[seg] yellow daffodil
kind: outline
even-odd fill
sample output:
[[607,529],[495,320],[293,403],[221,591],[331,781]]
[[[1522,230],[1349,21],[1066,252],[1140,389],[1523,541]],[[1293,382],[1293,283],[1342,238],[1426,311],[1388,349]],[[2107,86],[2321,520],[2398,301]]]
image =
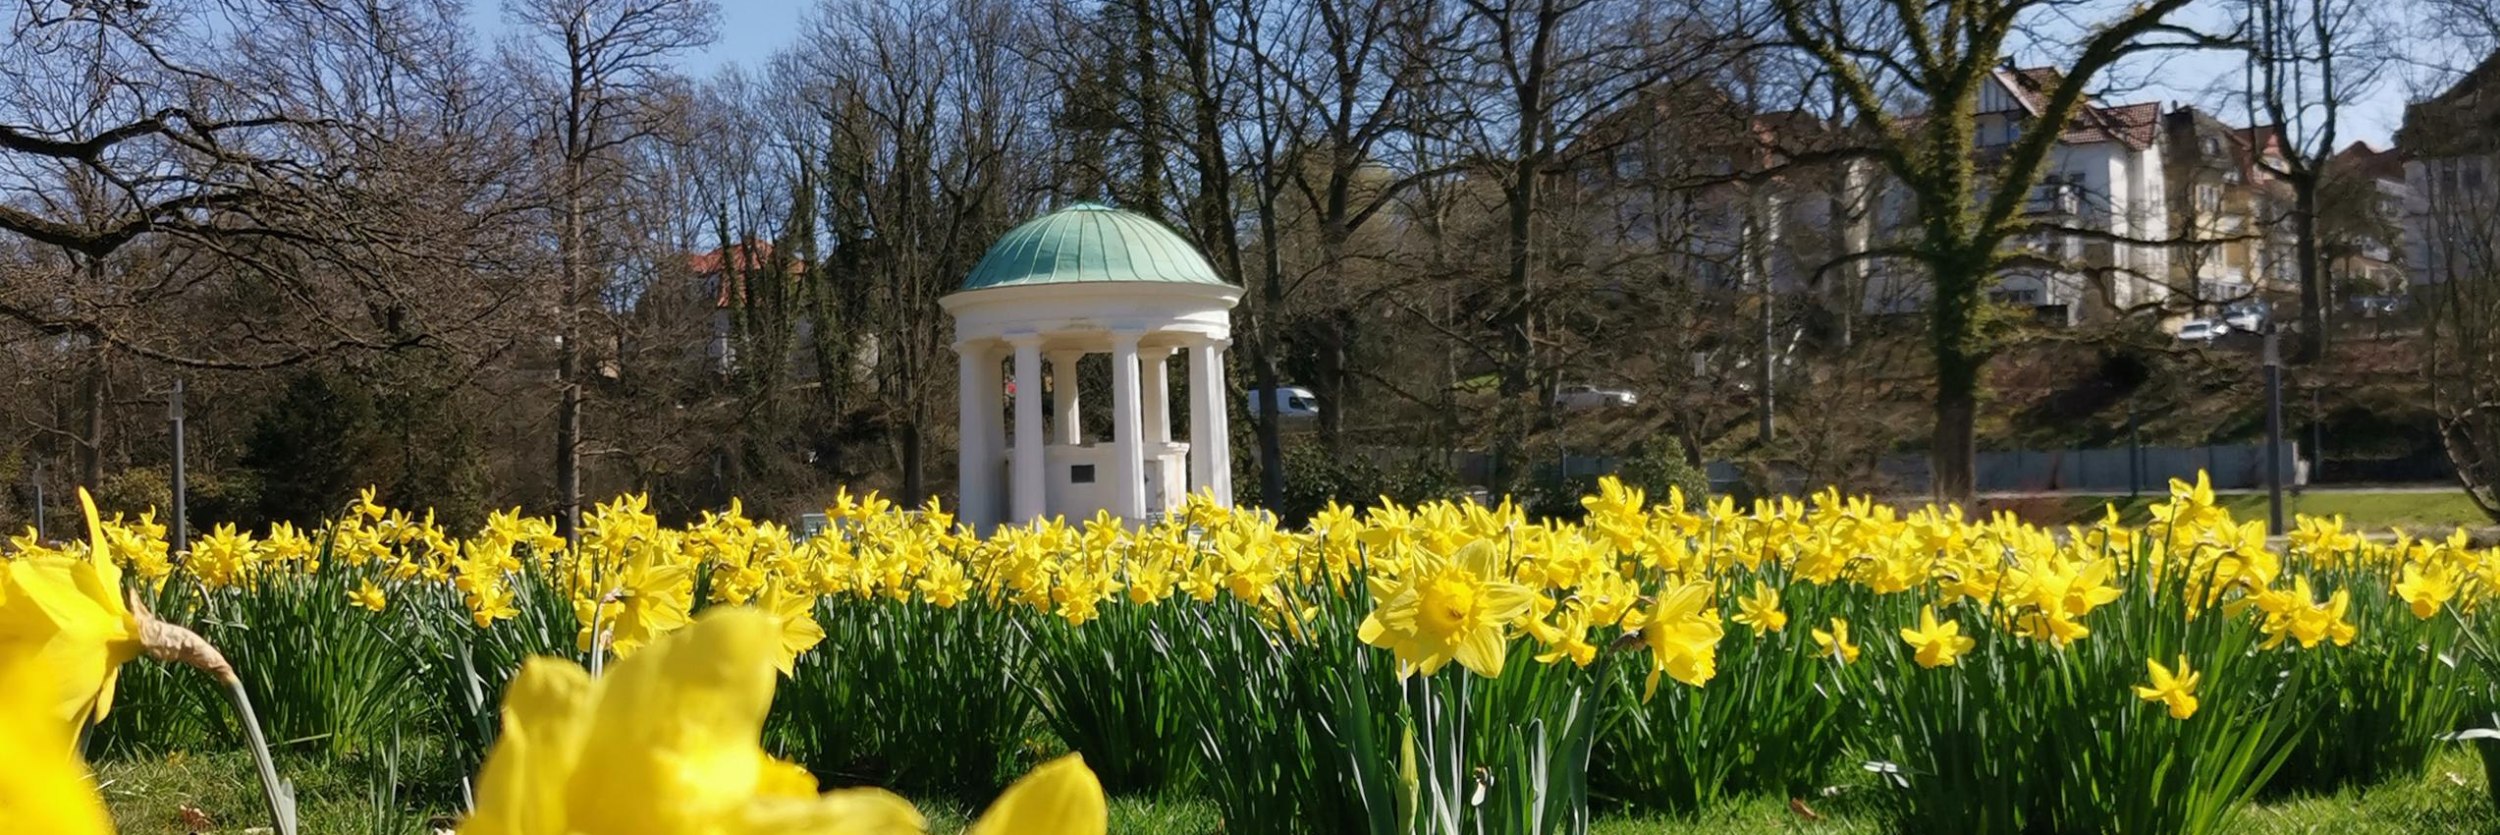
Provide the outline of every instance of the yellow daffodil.
[[1837,657],[1841,664],[1855,663],[1861,652],[1861,648],[1850,641],[1848,621],[1835,617],[1830,620],[1828,629],[1816,629],[1811,631],[1811,635],[1817,646],[1818,656]]
[[2201,677],[2201,673],[2191,670],[2186,657],[2182,655],[2178,658],[2175,670],[2165,667],[2155,660],[2148,659],[2146,663],[2150,681],[2149,685],[2137,685],[2134,690],[2141,700],[2166,704],[2170,717],[2183,720],[2190,718],[2197,710],[2199,702],[2193,692]]
[[1362,621],[1357,635],[1364,643],[1391,650],[1399,658],[1401,676],[1417,671],[1429,676],[1454,659],[1479,676],[1498,677],[1504,665],[1509,625],[1531,608],[1533,593],[1518,583],[1505,580],[1499,556],[1490,542],[1477,540],[1445,558],[1428,550],[1419,552],[1414,571],[1396,580],[1374,577],[1374,595],[1382,602]]
[[757,608],[774,616],[779,626],[780,643],[774,661],[775,667],[783,676],[792,673],[797,657],[816,646],[826,635],[814,615],[816,597],[812,594],[792,590],[781,584],[773,584],[754,602]]
[[[109,712],[120,666],[140,654],[140,625],[123,598],[120,569],[108,558],[47,555],[0,560],[0,655],[36,658],[52,674],[46,677],[57,687],[50,713],[68,726],[102,720]],[[106,542],[107,531],[84,488],[79,491],[92,543]],[[90,555],[102,553],[100,548],[90,548]]]
[[1656,605],[1646,612],[1635,612],[1625,620],[1626,629],[1637,629],[1652,658],[1652,668],[1645,681],[1644,698],[1653,696],[1662,673],[1688,685],[1699,687],[1715,676],[1716,644],[1723,635],[1718,612],[1707,607],[1714,593],[1706,580],[1684,583],[1659,595]]
[[503,706],[505,729],[481,774],[478,806],[461,830],[470,835],[557,835],[598,832],[674,835],[823,831],[854,833],[917,832],[923,820],[905,801],[878,790],[847,790],[818,795],[805,771],[767,756],[758,742],[771,699],[781,627],[772,616],[746,608],[722,608],[710,611],[693,626],[655,641],[610,667],[607,678],[595,680],[569,662],[534,658],[513,682]]
[[593,651],[595,640],[594,627],[609,636],[608,648],[620,656],[630,654],[659,636],[681,627],[689,621],[693,575],[693,567],[646,556],[630,561],[608,587],[612,590],[598,600],[576,600],[577,617],[583,624],[578,646],[583,652]]
[[50,695],[63,689],[80,686],[79,682],[55,680],[47,659],[30,651],[26,645],[0,646],[0,761],[8,764],[0,777],[0,818],[10,831],[54,835],[111,835],[113,828],[97,788],[74,748],[74,734],[68,725],[50,719],[55,707]]
[[[818,794],[807,771],[769,756],[758,744],[776,680],[772,664],[781,651],[782,625],[769,614],[741,607],[711,609],[685,629],[666,635],[612,666],[605,679],[593,679],[577,665],[556,659],[532,658],[509,687],[502,707],[504,729],[480,774],[478,805],[459,830],[466,835],[571,835],[575,833],[631,833],[635,835],[894,835],[923,832],[925,819],[904,800],[880,789],[846,789]],[[1073,754],[1038,769],[1005,792],[970,832],[1096,834],[1107,828],[1107,813],[1099,783]]]
[[1108,814],[1105,795],[1096,776],[1084,764],[1079,755],[1069,754],[1036,768],[1007,789],[967,831],[967,835],[1098,835],[1108,830]]
[[377,613],[384,611],[387,605],[387,597],[381,588],[368,579],[361,582],[359,587],[347,594],[350,603],[360,608]]
[[2407,565],[2401,570],[2400,577],[2394,588],[2398,595],[2407,602],[2412,613],[2419,619],[2428,619],[2436,615],[2442,606],[2455,596],[2458,590],[2458,582],[2455,573],[2444,566],[2426,569],[2420,565]]
[[[1585,667],[1595,659],[1596,647],[1588,641],[1589,621],[1576,604],[1560,608],[1560,615],[1550,624],[1546,619],[1547,611],[1540,611],[1539,616],[1523,620],[1523,626],[1545,649],[1534,657],[1538,662],[1549,664],[1567,658],[1577,666]],[[1556,606],[1549,600],[1540,596],[1535,602],[1538,610],[1552,610]]]
[[1954,665],[1959,657],[1975,646],[1974,639],[1960,635],[1960,623],[1948,620],[1940,623],[1935,616],[1933,605],[1922,607],[1919,627],[1900,629],[1902,639],[1916,650],[1915,660],[1923,669]]
[[1758,632],[1778,632],[1783,630],[1789,618],[1782,610],[1779,592],[1757,580],[1752,595],[1738,598],[1739,614],[1732,618],[1735,622],[1749,626]]
[[360,491],[357,502],[351,509],[354,515],[377,521],[384,519],[387,514],[387,510],[376,502],[377,489],[369,486]]

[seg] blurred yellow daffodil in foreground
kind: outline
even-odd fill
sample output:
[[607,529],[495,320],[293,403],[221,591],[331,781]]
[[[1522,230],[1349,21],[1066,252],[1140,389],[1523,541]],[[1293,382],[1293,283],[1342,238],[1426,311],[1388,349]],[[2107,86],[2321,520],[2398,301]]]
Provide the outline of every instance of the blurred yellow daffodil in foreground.
[[10,831],[62,835],[108,835],[113,829],[94,783],[75,753],[71,726],[50,720],[48,695],[58,688],[43,658],[27,653],[23,645],[0,646],[0,761],[8,764],[0,774],[0,822],[5,822]]
[[[818,794],[813,777],[798,766],[772,758],[758,744],[782,655],[783,628],[772,614],[744,607],[709,609],[689,627],[664,635],[594,679],[577,664],[543,657],[530,660],[509,687],[502,706],[503,730],[481,773],[477,807],[460,829],[464,835],[727,835],[735,833],[816,833],[820,835],[877,835],[924,832],[925,820],[907,801],[880,789],[844,789]],[[1040,767],[1003,794],[971,832],[1094,835],[1107,830],[1107,809],[1098,780],[1074,755]]]
[[80,496],[88,522],[90,552],[84,556],[52,554],[0,561],[0,656],[31,659],[47,670],[55,698],[45,709],[69,727],[103,719],[109,709],[120,665],[141,652],[139,621],[122,598],[121,569],[111,560],[96,508],[82,488]]

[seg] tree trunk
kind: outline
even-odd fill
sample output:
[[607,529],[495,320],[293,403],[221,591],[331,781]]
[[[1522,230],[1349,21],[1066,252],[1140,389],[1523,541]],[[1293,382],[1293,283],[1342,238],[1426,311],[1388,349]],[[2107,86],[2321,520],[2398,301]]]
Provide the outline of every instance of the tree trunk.
[[88,369],[81,390],[82,411],[86,426],[78,441],[81,485],[94,492],[101,492],[104,478],[104,445],[107,424],[108,354],[101,337],[91,337],[94,341]]
[[[901,454],[903,474],[902,492],[904,500],[909,506],[918,507],[926,501],[925,446],[921,429],[922,421],[916,417],[903,423],[900,429]],[[922,411],[915,407],[914,412]]]
[[2326,325],[2326,272],[2323,267],[2318,238],[2318,169],[2311,169],[2307,175],[2293,178],[2294,193],[2295,255],[2298,274],[2302,337],[2293,358],[2294,364],[2314,364],[2324,357],[2329,337]]
[[[1275,393],[1279,387],[1278,372],[1273,350],[1263,334],[1267,329],[1254,321],[1249,342],[1260,394],[1255,408],[1259,416],[1255,426],[1260,452],[1262,507],[1282,507],[1286,483],[1282,455],[1280,416]],[[1229,421],[1228,415],[1218,421]],[[1271,305],[1276,294],[1271,294]]]
[[573,545],[578,545],[578,521],[581,500],[580,451],[582,429],[581,332],[578,309],[582,269],[582,224],[578,188],[580,177],[577,169],[568,173],[568,193],[564,201],[560,269],[562,273],[558,317],[561,344],[558,361],[559,399],[555,444],[555,477],[558,496],[557,533]]
[[1318,429],[1322,446],[1332,457],[1344,452],[1342,429],[1348,389],[1347,356],[1344,343],[1349,330],[1344,320],[1344,310],[1332,310],[1323,315],[1313,387],[1319,400]]
[[1535,364],[1532,308],[1535,298],[1530,267],[1530,249],[1534,206],[1535,172],[1524,156],[1516,164],[1509,203],[1507,265],[1508,304],[1498,328],[1503,347],[1496,420],[1497,434],[1491,484],[1496,492],[1514,490],[1522,480],[1521,466],[1527,440]]
[[1982,299],[1980,289],[1989,278],[1982,258],[1936,263],[1931,344],[1936,375],[1935,424],[1932,441],[1933,497],[1939,504],[1954,503],[1969,507],[1975,496],[1975,419],[1980,377],[1986,359],[1976,327]]
[[[1274,336],[1280,329],[1278,322],[1286,299],[1281,278],[1281,233],[1275,198],[1276,189],[1271,181],[1260,183],[1258,206],[1261,215],[1262,255],[1265,278],[1262,287],[1262,301],[1250,322],[1252,358],[1260,393],[1255,409],[1260,417],[1254,422],[1260,450],[1262,507],[1282,508],[1286,481],[1282,449],[1279,391],[1280,383]],[[1239,255],[1237,246],[1228,252],[1238,269]]]
[[1969,507],[1975,496],[1975,428],[1977,360],[1965,357],[1954,371],[1946,372],[1943,358],[1939,357],[1938,391],[1936,395],[1932,461],[1934,498],[1939,504],[1952,503]]

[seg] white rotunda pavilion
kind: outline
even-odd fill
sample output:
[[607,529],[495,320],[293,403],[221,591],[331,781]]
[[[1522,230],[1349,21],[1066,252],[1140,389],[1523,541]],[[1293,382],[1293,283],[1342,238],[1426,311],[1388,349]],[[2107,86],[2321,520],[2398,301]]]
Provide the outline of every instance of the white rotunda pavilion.
[[[1229,342],[1230,312],[1241,292],[1218,277],[1204,257],[1173,231],[1145,215],[1081,202],[1035,218],[1006,234],[985,255],[958,291],[939,300],[954,319],[960,366],[959,518],[977,530],[1055,516],[1081,520],[1101,511],[1135,522],[1177,506],[1192,492],[1206,491],[1230,505],[1230,468],[1223,353]],[[1112,371],[1111,434],[1107,439],[1085,437],[1075,369],[1086,354],[1108,354]],[[1174,354],[1186,354],[1188,439],[1174,439],[1168,365]],[[1044,391],[1052,401],[1045,420]]]

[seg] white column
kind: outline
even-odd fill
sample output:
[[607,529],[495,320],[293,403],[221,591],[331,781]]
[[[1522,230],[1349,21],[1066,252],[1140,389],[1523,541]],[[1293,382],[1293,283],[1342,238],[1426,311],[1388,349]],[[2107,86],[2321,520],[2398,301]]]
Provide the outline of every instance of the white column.
[[1077,365],[1084,352],[1071,351],[1067,352],[1055,352],[1050,355],[1050,367],[1051,386],[1055,403],[1052,434],[1057,444],[1080,445],[1084,442],[1079,410]]
[[1014,524],[1027,523],[1045,516],[1046,510],[1041,399],[1042,381],[1039,336],[1021,336],[1009,340],[1014,347],[1015,408],[1010,515],[1007,521]]
[[996,481],[992,469],[997,458],[987,447],[992,434],[990,424],[1000,421],[1000,413],[991,404],[996,395],[996,364],[988,342],[961,342],[954,345],[959,357],[959,488],[956,510],[959,521],[976,532],[986,532],[993,523]]
[[1112,335],[1113,414],[1115,447],[1113,513],[1129,520],[1143,520],[1146,515],[1143,479],[1138,342],[1140,334],[1132,332],[1117,332]]
[[1141,371],[1141,385],[1144,391],[1143,418],[1145,426],[1144,441],[1150,448],[1159,453],[1161,446],[1172,441],[1169,407],[1168,361],[1173,352],[1171,347],[1153,347],[1140,349]]
[[1189,415],[1190,420],[1188,483],[1191,494],[1214,492],[1219,464],[1215,451],[1226,443],[1224,429],[1226,422],[1219,403],[1210,399],[1208,394],[1220,390],[1220,370],[1214,363],[1215,354],[1212,343],[1203,339],[1190,343],[1186,348],[1189,386]]
[[982,407],[987,418],[981,425],[984,431],[983,448],[986,453],[986,465],[991,473],[992,501],[989,511],[989,520],[993,525],[1005,518],[1006,503],[1000,475],[1004,473],[1008,454],[1006,381],[1002,373],[1003,343],[992,341],[984,352],[979,370],[983,396]]
[[1223,354],[1230,340],[1213,340],[1207,345],[1209,373],[1204,401],[1211,404],[1211,414],[1215,431],[1211,436],[1211,457],[1214,463],[1211,484],[1217,502],[1223,506],[1232,506],[1234,502],[1229,428],[1230,424]]

